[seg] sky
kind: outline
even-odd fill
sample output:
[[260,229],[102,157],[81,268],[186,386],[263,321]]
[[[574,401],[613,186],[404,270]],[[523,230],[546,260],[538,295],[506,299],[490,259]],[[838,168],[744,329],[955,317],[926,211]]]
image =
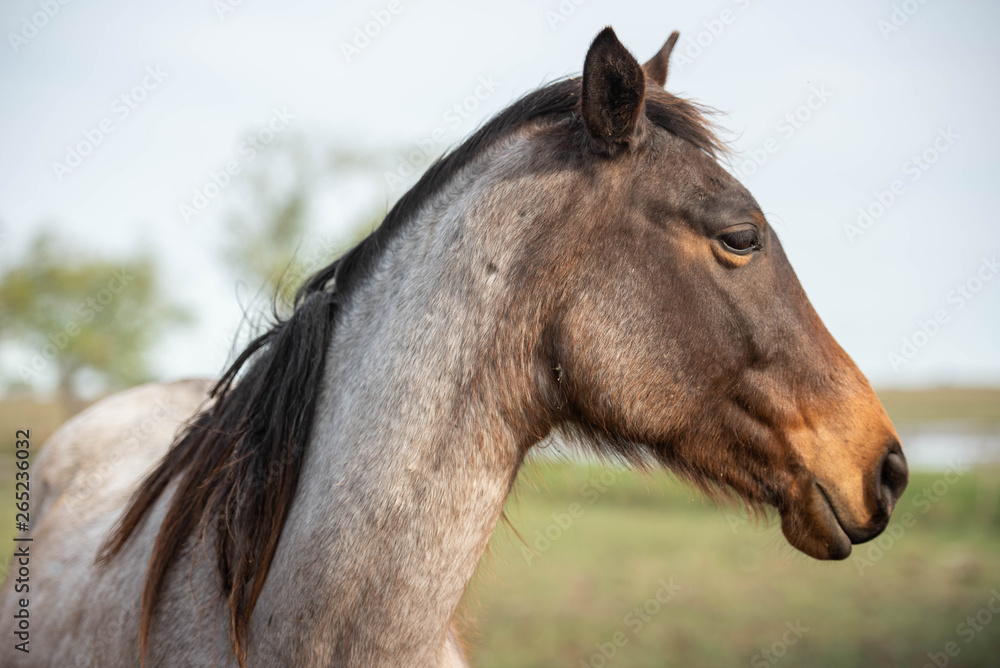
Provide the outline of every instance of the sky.
[[701,2],[569,0],[486,2],[447,0],[375,0],[347,3],[264,0],[165,1],[6,0],[0,8],[0,265],[14,261],[40,229],[49,227],[72,248],[115,256],[149,250],[161,265],[171,298],[193,310],[198,321],[167,336],[154,354],[157,373],[167,378],[218,375],[242,314],[233,277],[218,262],[227,199],[240,191],[219,174],[232,164],[247,170],[274,136],[303,137],[308,143],[389,154],[388,169],[364,183],[348,182],[311,211],[315,235],[330,240],[345,236],[363,198],[390,205],[414,179],[388,177],[385,172],[418,171],[519,96],[551,80],[580,73],[589,42],[607,24],[641,62],[653,55],[673,29],[681,32],[666,88],[715,108],[737,155],[727,166],[754,194],[775,230],[813,303],[830,330],[877,387],[1000,384],[1000,234],[993,197],[999,178],[997,119],[1000,102],[1000,3],[920,0],[813,3],[752,0]]

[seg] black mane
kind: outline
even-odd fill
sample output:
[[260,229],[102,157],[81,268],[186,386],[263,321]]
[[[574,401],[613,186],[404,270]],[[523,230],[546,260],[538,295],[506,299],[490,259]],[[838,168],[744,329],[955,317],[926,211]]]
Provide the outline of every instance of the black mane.
[[[369,275],[394,236],[461,170],[494,143],[530,123],[564,119],[580,113],[581,78],[561,80],[525,95],[487,122],[465,142],[433,164],[388,213],[379,228],[340,258],[310,277],[297,292],[293,313],[251,342],[226,371],[210,393],[215,402],[203,412],[177,438],[166,457],[142,483],[100,550],[98,563],[106,563],[118,555],[150,509],[172,482],[177,485],[153,548],[143,592],[140,645],[144,657],[153,613],[161,586],[175,558],[194,532],[214,538],[222,590],[227,598],[234,651],[241,665],[245,665],[248,621],[266,578],[296,488],[323,377],[326,353],[339,310]],[[647,91],[646,119],[709,154],[716,157],[722,149],[700,107],[655,88]]]

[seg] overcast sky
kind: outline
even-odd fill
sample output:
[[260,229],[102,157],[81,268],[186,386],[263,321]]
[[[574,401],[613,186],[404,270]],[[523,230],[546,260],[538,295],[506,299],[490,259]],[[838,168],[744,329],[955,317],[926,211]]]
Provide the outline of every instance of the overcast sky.
[[[399,166],[421,144],[442,152],[522,93],[561,76],[580,73],[588,43],[608,24],[641,61],[652,55],[674,28],[682,31],[667,88],[719,109],[739,154],[730,168],[749,187],[770,219],[816,308],[835,336],[877,386],[1000,383],[1000,280],[995,280],[1000,240],[996,208],[1000,50],[1000,3],[851,0],[837,3],[734,1],[701,2],[564,0],[481,3],[443,0],[374,0],[346,3],[265,0],[105,1],[5,0],[0,11],[4,42],[0,50],[0,262],[10,262],[46,223],[75,247],[116,254],[151,248],[164,267],[172,297],[196,310],[199,324],[171,335],[156,358],[165,377],[218,374],[240,316],[231,276],[219,268],[218,248],[224,208],[213,201],[189,222],[181,211],[228,161],[248,166],[253,150],[243,142],[269,128],[326,145],[391,149]],[[358,205],[348,196],[326,199],[314,214],[318,233],[329,239],[343,234]],[[388,204],[403,192],[384,178],[373,178],[368,190]],[[74,158],[68,148],[99,138],[91,152]]]

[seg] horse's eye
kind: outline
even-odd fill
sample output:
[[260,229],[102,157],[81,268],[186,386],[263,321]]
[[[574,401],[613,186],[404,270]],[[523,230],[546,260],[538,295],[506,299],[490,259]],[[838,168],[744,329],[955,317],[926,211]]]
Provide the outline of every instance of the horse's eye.
[[737,254],[747,254],[760,248],[759,238],[755,228],[746,228],[724,233],[717,237],[728,250]]

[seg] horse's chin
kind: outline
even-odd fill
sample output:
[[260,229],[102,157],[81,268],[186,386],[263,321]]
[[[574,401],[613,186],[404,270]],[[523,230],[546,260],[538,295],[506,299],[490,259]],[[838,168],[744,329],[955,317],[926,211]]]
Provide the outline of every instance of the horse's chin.
[[788,541],[793,547],[814,558],[824,560],[841,560],[848,557],[852,550],[852,541],[840,523],[829,499],[817,483],[810,482],[794,507],[784,510],[781,514],[782,531]]

